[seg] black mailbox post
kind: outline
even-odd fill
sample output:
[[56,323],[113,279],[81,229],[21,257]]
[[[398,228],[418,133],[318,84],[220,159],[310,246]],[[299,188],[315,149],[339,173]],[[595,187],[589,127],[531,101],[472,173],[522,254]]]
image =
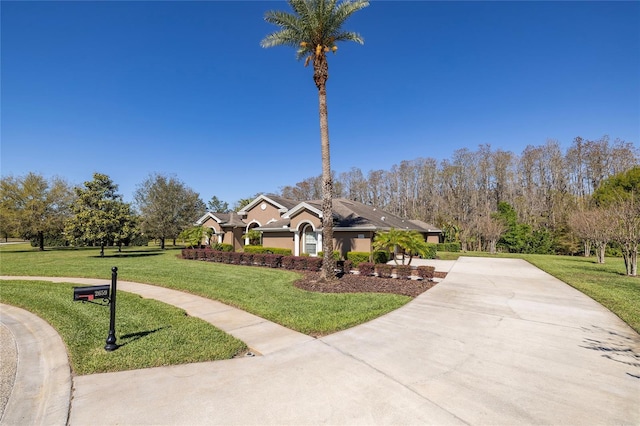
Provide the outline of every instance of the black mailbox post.
[[119,347],[116,343],[115,328],[116,298],[117,274],[118,267],[112,267],[112,277],[111,286],[107,285],[76,287],[73,288],[73,300],[76,301],[90,302],[96,299],[101,299],[108,302],[110,306],[110,325],[105,347],[105,351],[114,351]]

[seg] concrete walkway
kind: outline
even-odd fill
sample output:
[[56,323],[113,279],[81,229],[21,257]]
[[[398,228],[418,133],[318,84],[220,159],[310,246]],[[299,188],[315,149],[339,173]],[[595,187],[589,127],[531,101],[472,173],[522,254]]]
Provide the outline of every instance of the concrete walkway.
[[[402,308],[363,325],[319,339],[299,336],[275,347],[261,346],[263,355],[259,357],[75,377],[70,424],[465,424],[640,424],[640,336],[610,312],[586,296],[521,260],[507,259],[460,258],[451,268],[446,279]],[[270,331],[266,329],[261,337],[267,341]]]

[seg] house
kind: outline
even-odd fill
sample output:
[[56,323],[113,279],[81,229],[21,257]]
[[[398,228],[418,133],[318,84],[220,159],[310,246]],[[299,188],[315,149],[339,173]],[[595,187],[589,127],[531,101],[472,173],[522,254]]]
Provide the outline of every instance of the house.
[[[291,249],[294,255],[308,254],[315,257],[322,249],[322,200],[296,201],[272,195],[260,195],[240,211],[228,214],[209,212],[199,219],[196,224],[214,230],[210,242],[231,244],[238,251],[249,241],[242,238],[249,230],[261,231],[263,247]],[[339,251],[344,257],[348,251],[371,252],[373,240],[376,232],[387,231],[393,228],[419,231],[424,236],[426,241],[436,243],[440,242],[442,231],[431,225],[421,221],[404,219],[359,202],[341,198],[333,199],[333,222],[334,250]]]

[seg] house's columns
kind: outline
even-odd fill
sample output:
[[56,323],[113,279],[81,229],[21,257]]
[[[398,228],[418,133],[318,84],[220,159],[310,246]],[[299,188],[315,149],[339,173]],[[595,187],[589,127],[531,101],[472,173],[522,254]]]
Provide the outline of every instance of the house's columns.
[[322,252],[323,242],[323,236],[321,231],[317,231],[316,229],[317,240],[316,251],[316,257],[321,250]]
[[300,254],[300,234],[299,230],[295,230],[294,233],[294,254],[295,256],[299,256]]
[[217,240],[218,244],[222,244],[223,238],[223,233],[219,233],[218,235],[217,233]]

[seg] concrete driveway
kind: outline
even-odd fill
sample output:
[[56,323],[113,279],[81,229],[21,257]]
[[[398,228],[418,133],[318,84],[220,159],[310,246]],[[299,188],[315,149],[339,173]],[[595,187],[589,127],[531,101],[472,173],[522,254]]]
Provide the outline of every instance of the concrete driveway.
[[368,323],[319,339],[301,341],[259,357],[75,377],[70,425],[123,424],[472,424],[573,424],[640,424],[640,336],[606,309],[579,292],[521,260],[460,257],[445,280],[404,307]]

